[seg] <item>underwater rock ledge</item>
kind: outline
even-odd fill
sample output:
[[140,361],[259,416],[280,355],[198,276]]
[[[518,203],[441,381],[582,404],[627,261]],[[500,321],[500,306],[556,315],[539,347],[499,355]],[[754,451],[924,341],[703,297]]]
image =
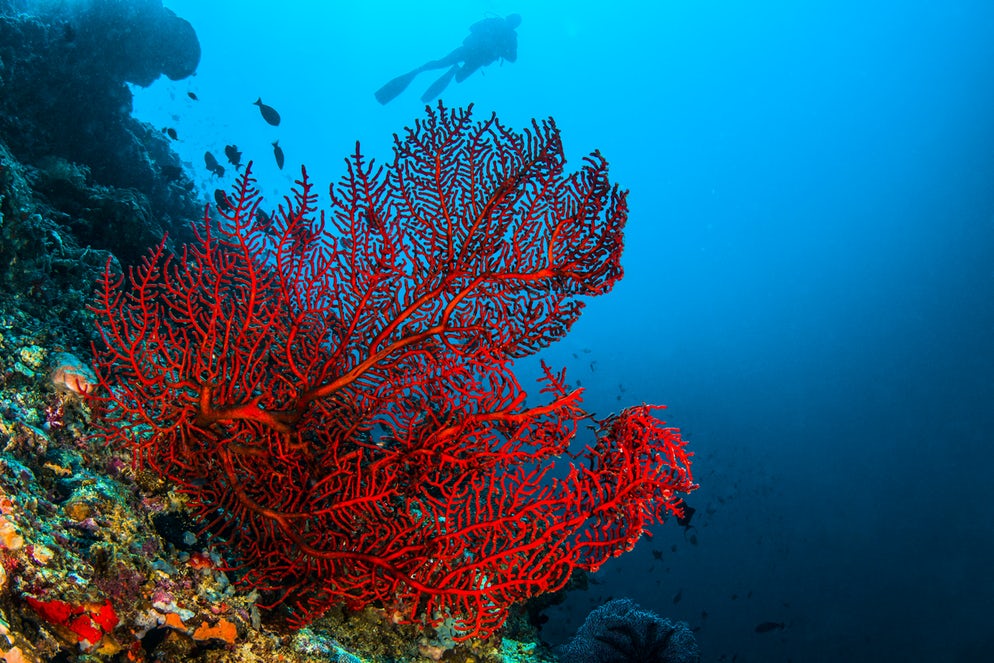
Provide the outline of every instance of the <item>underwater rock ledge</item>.
[[163,74],[178,78],[192,74],[200,58],[200,47],[192,26],[162,7],[161,0],[91,0],[83,2],[59,3],[0,0],[0,142],[5,146],[0,172],[17,164],[31,189],[16,202],[8,200],[4,190],[3,216],[38,213],[58,223],[63,235],[72,234],[78,246],[110,250],[124,263],[139,257],[138,248],[157,242],[165,230],[180,242],[189,237],[189,220],[202,212],[192,186],[167,138],[148,125],[131,117],[132,95],[127,83],[147,85]]

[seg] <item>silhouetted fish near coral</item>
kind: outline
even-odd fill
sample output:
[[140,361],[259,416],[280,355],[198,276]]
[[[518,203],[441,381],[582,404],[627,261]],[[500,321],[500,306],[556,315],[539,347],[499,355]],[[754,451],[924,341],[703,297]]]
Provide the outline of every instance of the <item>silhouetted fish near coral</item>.
[[767,621],[759,624],[754,629],[756,633],[768,633],[777,630],[782,630],[786,627],[784,622],[777,622]]
[[682,588],[680,588],[676,594],[674,596],[672,600],[673,603],[676,604],[680,602],[682,598]]
[[193,92],[188,90],[187,95],[190,99],[191,99],[195,101],[199,100],[198,96]]
[[263,103],[260,96],[254,104],[258,106],[264,120],[271,125],[278,126],[281,120],[280,115],[274,108]]
[[220,165],[212,153],[208,151],[209,152],[205,152],[204,158],[206,167],[212,174],[222,177],[225,171],[224,167]]
[[161,130],[170,137],[173,141],[178,139],[178,135],[175,129],[171,127],[165,127]]
[[218,209],[223,212],[231,212],[233,209],[229,202],[225,193],[222,189],[215,189],[214,194],[215,201]]
[[269,230],[272,224],[271,216],[262,209],[258,209],[256,213],[256,223],[258,227],[264,230]]
[[285,160],[284,155],[282,148],[278,144],[278,140],[272,143],[274,151],[274,156],[279,169],[283,169]]
[[676,518],[679,525],[684,528],[684,536],[691,544],[696,546],[699,542],[696,533],[696,529],[691,523],[693,516],[697,511],[683,500],[681,507],[683,511],[683,516]]
[[682,504],[683,516],[677,518],[678,524],[685,529],[689,529],[691,526],[691,521],[696,510],[688,504],[684,500]]
[[242,152],[238,150],[236,145],[225,145],[224,152],[229,162],[238,170],[241,165],[241,160]]

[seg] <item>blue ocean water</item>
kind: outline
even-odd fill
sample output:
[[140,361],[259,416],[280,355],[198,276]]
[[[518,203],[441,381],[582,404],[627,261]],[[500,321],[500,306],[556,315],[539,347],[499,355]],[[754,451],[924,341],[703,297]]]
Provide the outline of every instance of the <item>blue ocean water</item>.
[[[208,192],[215,187],[203,165],[203,153],[233,143],[253,160],[265,194],[283,197],[303,162],[319,183],[337,179],[358,139],[366,156],[389,160],[392,136],[424,114],[418,97],[436,76],[426,73],[387,106],[377,103],[372,92],[393,77],[459,46],[472,22],[520,12],[517,62],[494,65],[447,89],[441,99],[525,129],[533,118],[555,117],[573,165],[594,148],[609,158],[613,178],[631,191],[623,280],[613,293],[592,302],[569,336],[540,356],[585,386],[587,408],[603,414],[640,402],[669,404],[668,421],[682,429],[696,452],[693,530],[668,524],[596,575],[594,584],[551,611],[542,636],[554,643],[568,637],[591,608],[619,596],[694,626],[706,661],[994,661],[994,530],[990,487],[994,440],[994,4],[980,0],[791,2],[478,2],[364,3],[167,0],[166,5],[195,25],[204,54],[196,77],[136,91],[136,115],[177,131],[177,147]],[[281,112],[280,127],[267,126],[252,103],[258,97]],[[277,170],[270,145],[278,138],[288,165]],[[784,627],[758,634],[757,624],[782,621]]]

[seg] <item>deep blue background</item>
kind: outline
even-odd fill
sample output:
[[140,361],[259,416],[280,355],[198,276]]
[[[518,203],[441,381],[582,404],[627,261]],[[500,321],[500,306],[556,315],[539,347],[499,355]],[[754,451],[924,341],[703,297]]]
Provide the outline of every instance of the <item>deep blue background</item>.
[[[597,583],[553,611],[543,635],[554,642],[568,636],[590,608],[619,595],[696,626],[706,660],[773,661],[994,661],[994,532],[991,499],[994,415],[994,4],[988,0],[785,2],[474,2],[371,3],[166,1],[196,26],[205,52],[198,76],[138,92],[138,116],[179,131],[178,148],[205,183],[202,152],[233,142],[259,162],[263,191],[282,196],[302,161],[321,183],[337,177],[357,138],[368,156],[389,159],[391,136],[423,113],[418,97],[434,77],[427,74],[387,107],[376,103],[371,92],[389,79],[460,44],[470,24],[489,15],[521,12],[518,62],[486,69],[442,95],[450,107],[475,102],[481,115],[495,109],[506,123],[523,129],[532,117],[555,116],[573,163],[597,147],[611,160],[613,178],[631,191],[624,280],[614,292],[592,304],[569,338],[542,355],[586,386],[588,408],[603,413],[643,401],[669,404],[668,420],[683,429],[696,451],[696,545],[673,523],[595,576]],[[279,129],[264,124],[252,103],[259,95],[284,115]],[[288,170],[276,172],[269,143],[278,138],[287,153]],[[783,631],[756,634],[757,622],[785,621]]]

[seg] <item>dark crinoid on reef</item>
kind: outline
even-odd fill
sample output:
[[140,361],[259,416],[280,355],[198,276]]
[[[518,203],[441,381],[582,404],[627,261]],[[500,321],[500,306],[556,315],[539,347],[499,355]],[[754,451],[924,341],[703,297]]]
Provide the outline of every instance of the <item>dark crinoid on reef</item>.
[[700,651],[693,634],[686,623],[670,621],[650,611],[644,610],[630,599],[618,599],[607,603],[592,611],[572,639],[557,650],[559,659],[571,663],[700,663]]
[[607,627],[607,633],[595,635],[595,639],[607,645],[614,653],[610,658],[604,659],[602,663],[665,663],[669,660],[665,656],[670,641],[676,630],[672,627],[668,628],[660,622],[651,621],[641,630],[630,624],[621,624]]

